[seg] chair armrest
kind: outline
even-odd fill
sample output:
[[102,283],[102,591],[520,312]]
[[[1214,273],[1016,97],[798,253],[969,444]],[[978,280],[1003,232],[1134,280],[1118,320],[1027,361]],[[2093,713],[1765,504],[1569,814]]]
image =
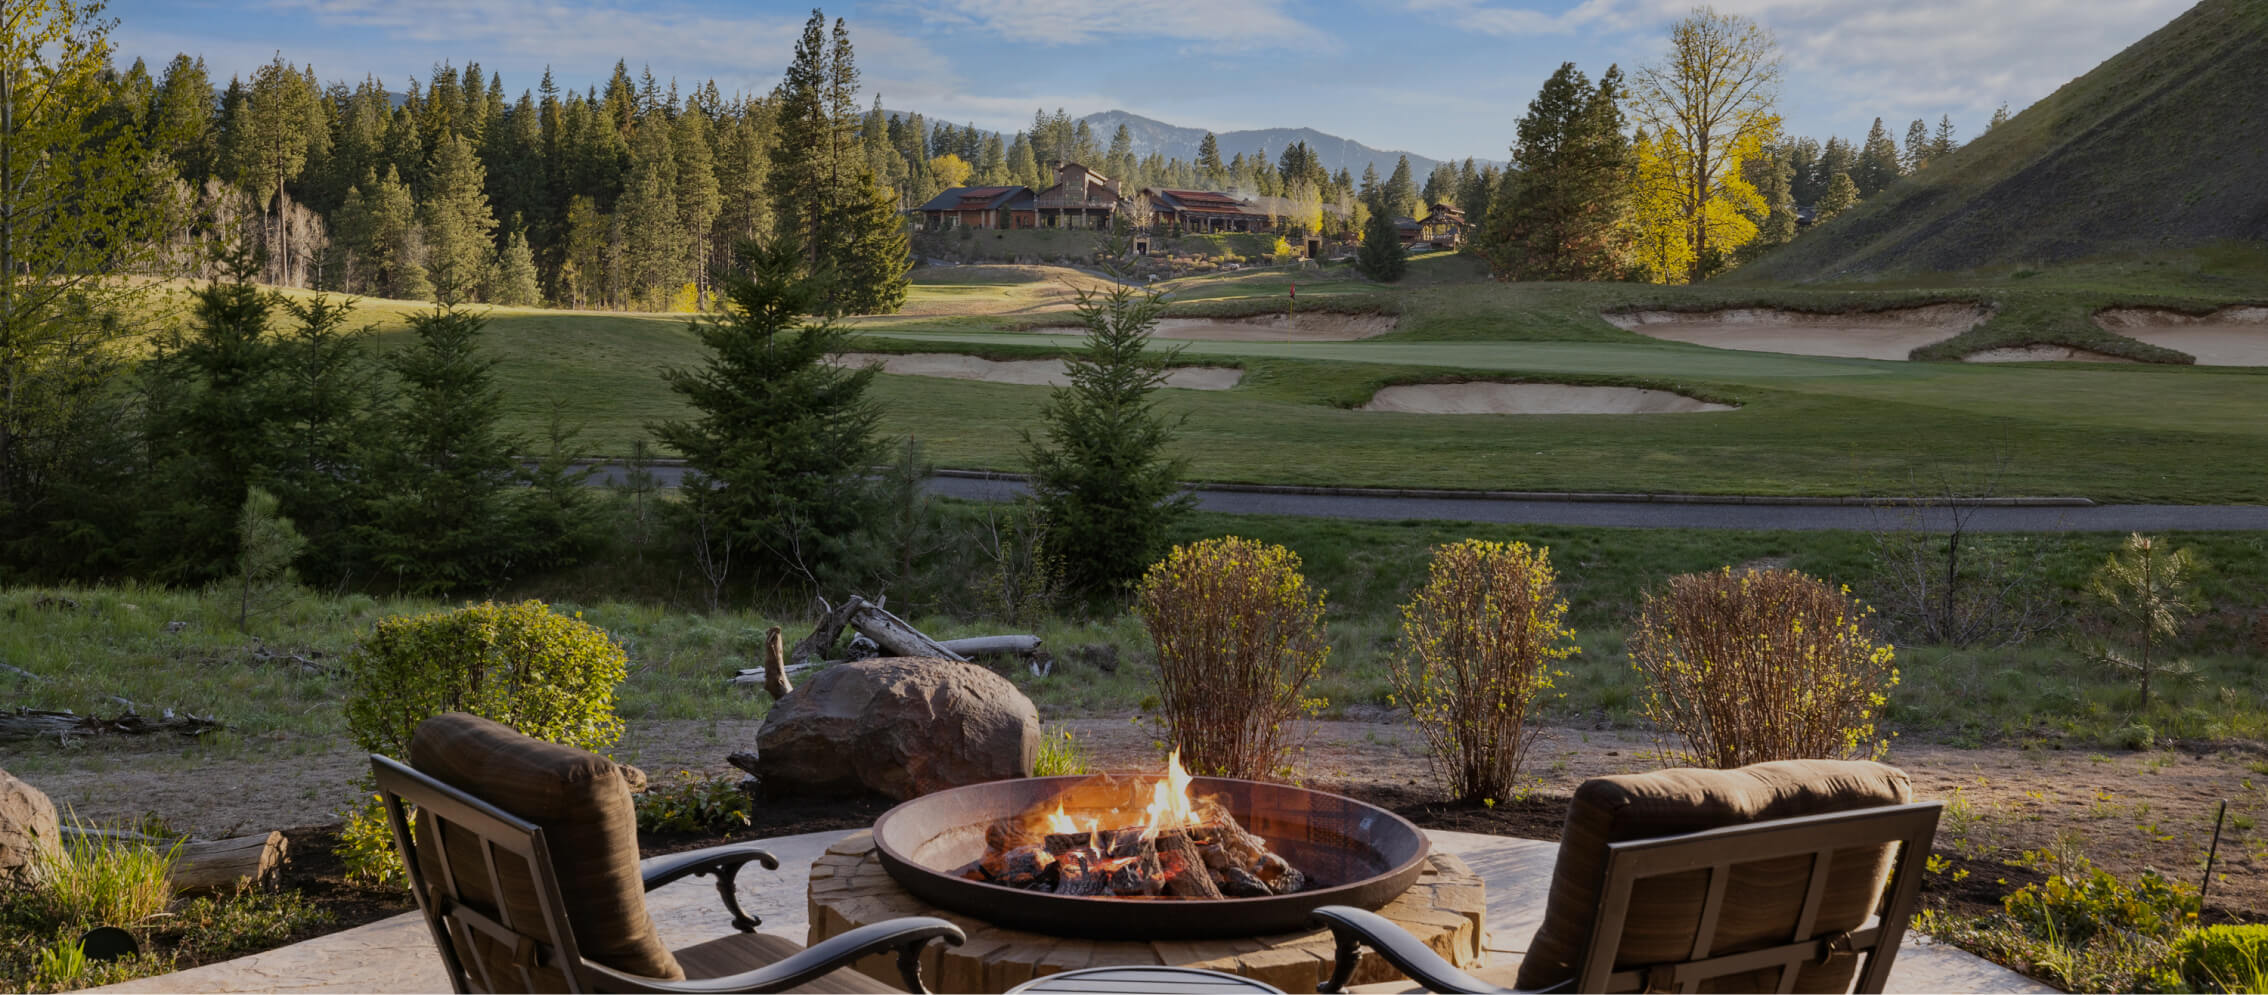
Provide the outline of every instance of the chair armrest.
[[1312,912],[1312,922],[1330,928],[1336,941],[1335,963],[1331,977],[1315,989],[1322,993],[1343,992],[1359,963],[1362,944],[1367,944],[1379,952],[1389,963],[1430,992],[1488,995],[1510,991],[1481,981],[1461,971],[1423,943],[1384,917],[1352,906],[1323,906]]
[[742,866],[750,862],[759,862],[768,870],[778,870],[779,860],[768,852],[745,844],[729,844],[655,858],[640,868],[644,890],[649,892],[664,885],[692,876],[715,875],[717,890],[725,906],[733,915],[732,926],[742,932],[751,932],[761,924],[761,918],[744,913],[737,900],[735,879]]
[[729,995],[733,993],[776,992],[792,988],[832,972],[870,954],[895,949],[899,952],[898,965],[909,992],[928,993],[919,975],[920,952],[930,941],[940,939],[956,947],[966,939],[961,928],[934,917],[907,917],[859,927],[764,967],[724,977],[697,980],[665,981],[626,974],[583,959],[583,969],[605,981],[609,991],[679,995]]

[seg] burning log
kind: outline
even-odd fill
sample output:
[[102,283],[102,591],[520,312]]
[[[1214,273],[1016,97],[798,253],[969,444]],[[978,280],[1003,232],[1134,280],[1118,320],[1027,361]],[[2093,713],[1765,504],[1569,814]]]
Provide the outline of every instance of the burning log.
[[1171,894],[1186,898],[1215,899],[1223,897],[1195,844],[1191,840],[1187,832],[1173,831],[1161,835],[1158,842],[1161,855],[1166,864],[1166,890]]

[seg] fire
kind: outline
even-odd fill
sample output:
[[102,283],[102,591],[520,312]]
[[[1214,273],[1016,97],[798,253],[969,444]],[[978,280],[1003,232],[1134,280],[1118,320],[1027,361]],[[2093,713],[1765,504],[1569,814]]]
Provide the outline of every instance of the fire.
[[1153,785],[1151,804],[1147,806],[1142,838],[1146,840],[1155,839],[1161,830],[1202,825],[1187,791],[1193,779],[1180,764],[1177,749],[1169,755],[1166,776]]
[[1057,808],[1046,816],[1048,833],[1066,834],[1078,832],[1079,828],[1065,812],[1062,802],[1059,800]]

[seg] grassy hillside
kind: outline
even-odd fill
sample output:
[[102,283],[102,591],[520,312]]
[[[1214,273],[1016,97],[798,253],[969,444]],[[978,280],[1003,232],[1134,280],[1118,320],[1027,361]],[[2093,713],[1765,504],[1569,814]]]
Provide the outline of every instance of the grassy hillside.
[[1740,283],[1838,281],[1926,271],[1949,272],[2195,247],[2230,239],[2268,239],[2268,83],[2268,0],[2205,0],[2183,15],[1956,152],[1730,277]]

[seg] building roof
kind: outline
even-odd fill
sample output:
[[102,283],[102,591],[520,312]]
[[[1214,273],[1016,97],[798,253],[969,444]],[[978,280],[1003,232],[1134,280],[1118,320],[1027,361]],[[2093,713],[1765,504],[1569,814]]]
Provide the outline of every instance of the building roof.
[[1259,216],[1249,205],[1224,193],[1205,191],[1160,189],[1151,192],[1176,210],[1250,215]]
[[948,189],[920,206],[917,210],[941,212],[993,209],[1003,206],[1019,192],[1029,193],[1028,188],[1020,186],[992,186],[988,187],[959,187]]

